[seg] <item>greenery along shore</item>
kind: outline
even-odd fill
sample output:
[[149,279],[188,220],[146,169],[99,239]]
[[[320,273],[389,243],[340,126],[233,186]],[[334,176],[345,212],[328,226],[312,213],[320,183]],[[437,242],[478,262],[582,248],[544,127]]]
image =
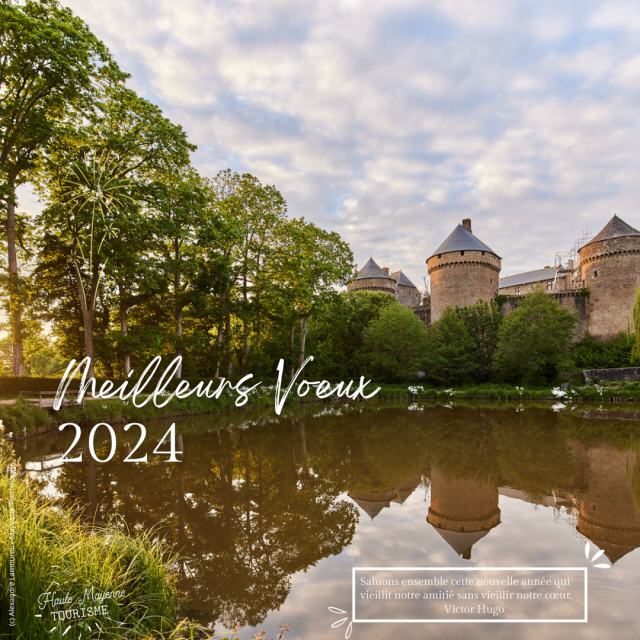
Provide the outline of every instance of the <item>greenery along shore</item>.
[[[55,429],[59,425],[70,422],[86,426],[104,422],[116,424],[212,413],[223,411],[239,411],[258,408],[266,409],[273,408],[275,401],[274,386],[262,386],[250,395],[249,403],[238,410],[235,406],[235,395],[229,393],[223,394],[219,400],[200,398],[173,399],[165,407],[159,408],[149,402],[143,407],[136,407],[130,401],[112,400],[87,401],[84,406],[68,406],[54,413],[20,400],[12,404],[0,405],[0,417],[6,433],[13,432],[16,438],[35,435]],[[565,392],[556,387],[521,387],[505,384],[488,384],[444,389],[417,383],[407,385],[389,384],[371,385],[371,391],[380,385],[380,391],[368,403],[374,404],[392,401],[411,403],[418,401],[435,400],[446,402],[471,400],[494,401],[595,402],[640,402],[640,383],[630,383],[610,386],[588,387],[576,386]],[[302,398],[297,397],[294,388],[285,403],[318,402],[333,403],[335,399],[319,400],[311,394]],[[354,402],[343,397],[340,402]]]

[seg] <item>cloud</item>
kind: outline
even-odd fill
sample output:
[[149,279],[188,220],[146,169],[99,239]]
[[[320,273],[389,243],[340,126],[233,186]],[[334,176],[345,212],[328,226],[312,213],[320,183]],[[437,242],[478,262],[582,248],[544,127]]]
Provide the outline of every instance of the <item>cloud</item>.
[[123,68],[133,73],[132,86],[164,109],[169,118],[183,125],[199,148],[193,161],[203,173],[211,175],[226,167],[250,172],[279,188],[289,203],[289,212],[340,232],[353,248],[360,266],[370,255],[386,266],[403,269],[416,284],[426,273],[425,259],[463,217],[472,217],[474,232],[503,257],[503,274],[552,264],[555,251],[567,251],[586,227],[598,232],[615,212],[634,226],[640,226],[640,187],[636,176],[640,161],[639,89],[640,12],[635,3],[586,0],[562,3],[453,0],[438,1],[282,0],[269,2],[184,0],[177,2],[70,0],[66,2],[105,41]]

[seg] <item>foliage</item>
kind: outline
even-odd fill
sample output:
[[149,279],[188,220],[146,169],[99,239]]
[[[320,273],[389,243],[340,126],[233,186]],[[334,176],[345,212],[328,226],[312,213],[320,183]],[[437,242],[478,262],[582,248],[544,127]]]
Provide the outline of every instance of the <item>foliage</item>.
[[377,318],[370,321],[364,333],[364,346],[369,355],[369,361],[365,369],[369,375],[377,380],[401,380],[416,376],[424,356],[426,344],[426,334],[424,325],[412,311],[398,304],[387,306],[381,310]]
[[571,356],[577,369],[615,368],[628,367],[632,365],[633,350],[636,344],[636,336],[627,332],[621,332],[617,337],[606,339],[600,339],[587,335],[571,347]]
[[472,368],[472,374],[475,381],[480,382],[487,382],[491,377],[493,366],[493,359],[498,343],[498,332],[502,322],[502,317],[497,302],[489,302],[481,299],[473,305],[461,308],[455,308],[474,344],[470,354],[473,363]]
[[633,307],[633,319],[635,338],[635,342],[632,349],[631,356],[631,362],[636,363],[640,358],[640,280],[635,292]]
[[426,353],[424,359],[425,371],[427,379],[438,384],[452,385],[470,380],[474,362],[472,353],[478,350],[479,346],[470,335],[460,315],[451,307],[445,307],[440,319],[429,326],[426,335]]
[[529,385],[555,381],[559,372],[571,366],[569,349],[573,335],[573,330],[578,320],[574,314],[560,307],[557,301],[541,290],[536,290],[526,296],[517,308],[505,317],[498,332],[499,341],[495,356],[495,366],[509,380],[522,380]]
[[45,430],[50,427],[53,421],[50,415],[47,411],[29,404],[22,399],[18,399],[12,404],[8,404],[0,405],[0,418],[7,432],[13,432],[17,437],[21,437],[25,433],[29,435]]
[[368,351],[365,345],[365,332],[370,323],[378,319],[383,310],[398,304],[394,297],[386,293],[362,291],[349,291],[335,296],[314,315],[310,328],[309,339],[310,351],[314,356],[315,360],[309,370],[317,376],[345,379],[359,376],[369,361]]

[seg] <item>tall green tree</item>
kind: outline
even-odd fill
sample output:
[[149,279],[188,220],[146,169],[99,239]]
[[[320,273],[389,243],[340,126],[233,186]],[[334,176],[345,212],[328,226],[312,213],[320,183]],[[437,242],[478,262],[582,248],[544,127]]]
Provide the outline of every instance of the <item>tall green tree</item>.
[[27,0],[19,3],[11,0],[1,0],[0,5],[0,201],[6,215],[5,223],[7,248],[6,286],[13,339],[13,375],[23,375],[22,321],[24,284],[19,274],[16,246],[16,188],[26,180],[38,157],[70,115],[87,115],[92,108],[95,85],[107,77],[124,78],[105,46],[92,34],[87,25],[55,0]]
[[272,277],[279,293],[280,302],[283,308],[283,316],[290,324],[292,350],[295,325],[297,320],[300,324],[300,338],[298,351],[297,368],[301,367],[305,359],[307,326],[309,317],[331,302],[335,298],[338,286],[345,286],[356,275],[351,249],[337,233],[326,231],[302,219],[292,219],[284,223],[278,232],[278,247],[274,253],[274,262],[272,268]]
[[481,299],[473,305],[456,309],[457,312],[474,344],[471,354],[473,363],[472,368],[472,375],[477,382],[485,382],[490,379],[493,368],[493,358],[498,342],[498,331],[503,319],[498,306],[494,301],[486,301]]
[[[197,274],[198,262],[197,230],[204,216],[208,201],[208,192],[204,183],[195,170],[188,168],[172,175],[164,174],[162,182],[156,182],[153,186],[153,206],[155,210],[154,220],[158,260],[156,267],[165,274],[166,289],[173,310],[175,349],[175,356],[183,356],[183,312],[191,300],[192,284]],[[179,378],[183,375],[181,366],[175,375]]]
[[498,333],[499,340],[495,355],[495,365],[506,378],[513,381],[522,381],[529,384],[541,384],[554,381],[563,368],[571,366],[570,351],[574,328],[578,321],[577,316],[569,311],[560,307],[557,301],[543,290],[538,289],[527,295],[517,308],[505,317]]
[[451,307],[446,307],[439,320],[429,325],[426,336],[427,342],[424,364],[427,378],[437,383],[449,385],[458,384],[470,379],[474,362],[472,354],[475,348],[475,344],[459,314]]
[[367,369],[376,380],[400,381],[416,375],[422,364],[426,349],[426,333],[424,325],[411,310],[397,303],[384,307],[377,318],[371,320],[365,331],[364,344],[369,354],[369,361]]

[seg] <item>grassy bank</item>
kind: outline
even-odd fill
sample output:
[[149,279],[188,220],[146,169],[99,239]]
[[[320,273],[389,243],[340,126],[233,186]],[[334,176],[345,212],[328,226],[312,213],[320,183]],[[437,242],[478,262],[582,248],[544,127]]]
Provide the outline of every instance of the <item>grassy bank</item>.
[[[554,394],[555,387],[519,387],[511,385],[488,384],[465,387],[458,387],[445,389],[416,384],[391,385],[381,384],[381,390],[378,395],[385,398],[402,397],[421,399],[445,399],[496,400],[555,400],[559,398]],[[599,389],[592,386],[586,387],[573,387],[566,393],[577,399],[595,402],[602,400],[611,401],[640,401],[640,387],[634,383],[629,385],[611,386],[603,387]]]
[[[0,405],[0,417],[7,432],[12,431],[17,438],[34,435],[54,429],[58,425],[69,422],[85,425],[93,425],[103,421],[112,424],[147,421],[155,419],[197,415],[237,409],[235,405],[237,393],[227,391],[218,399],[191,397],[183,399],[174,398],[165,407],[157,408],[151,400],[142,407],[136,407],[130,400],[124,401],[118,399],[90,401],[85,402],[85,406],[68,406],[54,413],[44,410],[20,400],[11,405]],[[407,401],[429,399],[546,401],[555,401],[564,399],[554,395],[554,387],[520,387],[503,384],[488,384],[446,389],[417,384],[380,384],[370,383],[365,393],[370,393],[378,386],[382,387],[376,397],[381,400],[406,398]],[[640,384],[630,383],[600,387],[574,387],[567,393],[577,400],[592,402],[640,402]],[[274,407],[274,390],[272,386],[262,386],[250,395],[250,399],[240,410],[249,407]],[[298,398],[295,386],[287,399],[287,404],[317,400],[312,390],[303,398]],[[356,382],[351,389],[358,387]]]
[[[98,620],[105,638],[120,638],[124,636],[122,629],[127,628],[130,637],[145,637],[175,629],[178,604],[172,567],[174,560],[162,542],[148,534],[131,537],[117,526],[89,527],[82,523],[79,517],[65,508],[38,498],[35,489],[19,477],[19,467],[13,477],[5,471],[16,462],[8,442],[4,438],[0,443],[0,462],[3,474],[0,478],[1,505],[0,510],[0,597],[3,613],[0,627],[3,637],[24,638],[59,638],[71,626],[64,638],[92,637],[88,625]],[[67,593],[78,603],[86,590],[93,588],[95,592],[124,591],[124,598],[103,600],[109,612],[94,619],[53,622],[47,607],[41,611],[37,602],[41,593],[56,591],[61,598]],[[14,537],[12,546],[15,559],[15,626],[9,627],[9,608],[11,505],[14,510]]]
[[[67,406],[54,413],[37,407],[20,399],[12,404],[0,405],[0,417],[7,432],[13,432],[15,437],[29,436],[48,431],[63,423],[71,422],[81,425],[92,425],[103,421],[112,424],[135,422],[142,422],[155,419],[196,415],[236,409],[237,393],[226,390],[218,400],[195,396],[182,399],[174,398],[164,407],[157,407],[151,400],[141,407],[134,405],[130,399],[124,401],[117,399],[85,401],[85,406]],[[249,406],[273,406],[274,402],[272,387],[259,387],[256,391],[251,393],[248,402],[242,408]],[[286,403],[298,401],[296,396],[290,395]],[[139,405],[144,398],[138,401]]]

